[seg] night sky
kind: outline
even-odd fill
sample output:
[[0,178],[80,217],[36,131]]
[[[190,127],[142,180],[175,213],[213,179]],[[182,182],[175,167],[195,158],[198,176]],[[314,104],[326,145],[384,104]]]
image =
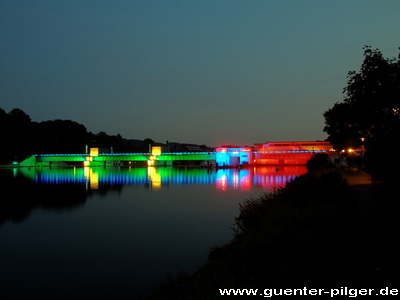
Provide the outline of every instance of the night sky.
[[0,107],[7,112],[16,107],[22,109],[35,121],[67,119],[81,123],[94,133],[104,131],[110,134],[120,134],[125,138],[204,144],[215,146],[222,144],[251,145],[268,141],[325,140],[323,113],[344,98],[342,91],[346,84],[348,71],[359,70],[363,59],[363,45],[369,45],[380,49],[387,58],[397,56],[400,43],[400,0],[317,0],[313,1],[285,0],[174,0],[144,1],[124,0],[109,1],[97,0],[0,0]]

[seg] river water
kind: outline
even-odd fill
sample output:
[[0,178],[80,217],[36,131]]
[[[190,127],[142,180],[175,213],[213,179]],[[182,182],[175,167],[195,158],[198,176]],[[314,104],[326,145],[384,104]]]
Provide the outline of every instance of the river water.
[[249,198],[285,185],[289,181],[306,171],[304,167],[261,167],[237,170],[237,169],[216,170],[181,168],[70,168],[14,169],[0,170],[1,199],[0,204],[0,299],[138,299],[159,285],[165,278],[166,274],[174,275],[182,271],[190,272],[203,263],[212,247],[229,242],[233,235],[234,218],[239,214],[239,203]]

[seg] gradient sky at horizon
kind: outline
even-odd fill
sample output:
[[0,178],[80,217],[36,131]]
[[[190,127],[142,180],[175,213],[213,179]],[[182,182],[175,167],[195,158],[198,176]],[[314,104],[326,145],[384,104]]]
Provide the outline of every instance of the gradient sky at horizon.
[[8,112],[14,108],[21,108],[35,121],[67,119],[81,123],[94,133],[104,131],[111,135],[119,133],[125,138],[139,139],[150,138],[160,142],[171,141],[204,144],[215,146],[222,144],[251,145],[268,141],[325,140],[323,112],[344,99],[342,91],[346,84],[348,71],[359,70],[363,57],[363,45],[369,45],[380,49],[386,58],[397,57],[400,44],[400,0],[340,0],[336,1],[298,0],[203,0],[199,1],[157,0],[136,1],[128,0],[106,1],[73,0],[67,1],[39,0],[0,0],[0,107]]

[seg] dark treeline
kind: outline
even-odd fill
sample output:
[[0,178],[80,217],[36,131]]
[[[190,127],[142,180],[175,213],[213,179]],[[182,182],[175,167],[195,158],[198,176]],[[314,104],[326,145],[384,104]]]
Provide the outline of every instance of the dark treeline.
[[373,49],[369,46],[364,46],[364,59],[359,72],[353,71],[348,73],[348,84],[343,90],[344,100],[335,104],[332,108],[324,113],[325,123],[324,131],[329,135],[328,139],[337,150],[362,147],[365,149],[364,162],[369,172],[388,180],[398,177],[398,170],[400,164],[394,149],[400,130],[400,55],[396,58],[385,58],[379,49]]
[[114,135],[109,135],[103,131],[96,134],[88,131],[85,126],[74,121],[70,120],[51,120],[39,122],[35,122],[31,120],[30,116],[20,109],[16,108],[12,110],[8,113],[4,110],[0,108],[0,162],[20,161],[32,154],[57,153],[85,153],[86,146],[110,149],[112,148],[114,152],[147,152],[149,143],[153,143],[151,139],[147,139],[139,143],[134,143],[123,138],[120,134]]

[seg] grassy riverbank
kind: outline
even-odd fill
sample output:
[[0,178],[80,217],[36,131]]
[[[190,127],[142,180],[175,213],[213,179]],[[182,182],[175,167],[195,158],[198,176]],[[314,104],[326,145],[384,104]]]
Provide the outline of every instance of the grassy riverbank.
[[[150,295],[148,299],[208,299],[219,298],[219,288],[292,288],[296,287],[321,288],[339,288],[343,286],[365,288],[397,287],[398,282],[393,271],[398,268],[397,248],[389,242],[397,240],[397,229],[398,222],[393,212],[394,201],[389,201],[387,189],[382,185],[350,186],[341,170],[327,161],[320,160],[309,165],[309,172],[291,182],[283,189],[252,199],[248,199],[240,208],[240,214],[235,221],[235,236],[232,241],[225,245],[216,247],[210,251],[207,262],[192,274],[183,273],[176,277],[167,279],[161,287]],[[374,223],[379,223],[379,228],[369,226],[369,218],[375,219]],[[377,206],[381,208],[378,213]]]

